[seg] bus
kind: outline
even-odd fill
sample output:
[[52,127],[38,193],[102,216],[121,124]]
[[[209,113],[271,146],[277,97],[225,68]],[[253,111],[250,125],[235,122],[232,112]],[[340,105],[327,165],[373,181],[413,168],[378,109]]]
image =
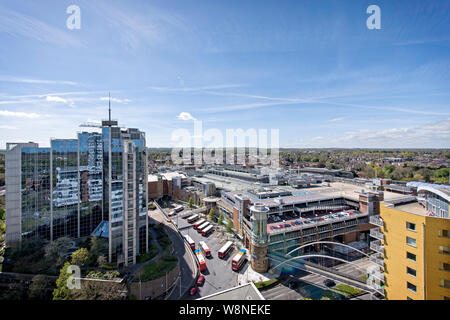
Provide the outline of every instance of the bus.
[[205,242],[203,241],[199,242],[199,243],[201,250],[205,256],[206,257],[208,258],[211,257],[211,252],[209,248]]
[[214,231],[213,225],[210,225],[208,226],[201,232],[202,236],[206,236],[210,234],[210,233]]
[[181,211],[183,210],[183,206],[181,205],[176,206],[174,209],[173,209],[170,211],[168,215],[171,216],[175,215],[176,213]]
[[229,253],[231,251],[233,242],[231,241],[229,241],[219,250],[218,255],[219,258],[224,259]]
[[197,221],[193,224],[193,228],[196,229],[206,221],[206,220],[202,218],[203,219],[201,219]]
[[201,251],[197,249],[194,252],[197,258],[199,263],[199,267],[200,271],[205,271],[206,269],[206,262],[204,257]]
[[241,249],[234,257],[232,260],[232,270],[237,271],[238,271],[246,260],[246,249]]
[[197,228],[197,232],[200,233],[211,223],[209,222],[204,222],[204,223],[198,226]]
[[195,221],[199,218],[199,215],[197,214],[195,214],[193,215],[187,219],[188,224],[189,223],[193,223]]
[[189,235],[184,235],[185,238],[192,250],[195,250],[195,243]]

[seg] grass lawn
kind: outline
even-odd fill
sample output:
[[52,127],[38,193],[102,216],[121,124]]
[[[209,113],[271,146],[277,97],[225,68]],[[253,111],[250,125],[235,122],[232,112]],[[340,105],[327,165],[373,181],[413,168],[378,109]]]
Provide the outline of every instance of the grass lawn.
[[169,272],[175,268],[179,260],[174,256],[166,256],[156,261],[151,262],[144,266],[138,271],[134,280],[135,282],[142,281],[150,281],[158,278],[164,276],[168,272]]
[[142,263],[151,259],[156,256],[158,252],[158,248],[154,245],[150,245],[149,252],[145,254],[143,254],[137,257],[137,263]]
[[276,283],[280,281],[279,280],[278,278],[273,278],[275,279],[272,279],[265,281],[258,282],[254,283],[257,289],[262,289],[266,287]]
[[355,295],[360,293],[364,291],[361,290],[348,285],[342,283],[337,285],[332,289],[334,289],[340,293],[347,297]]

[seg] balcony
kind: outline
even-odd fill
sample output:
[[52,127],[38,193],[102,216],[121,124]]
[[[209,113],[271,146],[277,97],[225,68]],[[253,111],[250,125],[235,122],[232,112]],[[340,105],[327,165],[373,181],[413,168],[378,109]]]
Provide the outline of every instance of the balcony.
[[385,226],[383,225],[383,221],[382,218],[378,215],[374,215],[376,216],[370,216],[369,221],[371,224],[381,227]]
[[370,229],[370,236],[371,236],[379,240],[384,240],[384,236],[382,232],[380,232],[380,228],[373,228],[375,229]]
[[370,243],[370,249],[377,252],[383,254],[384,256],[384,245],[381,244],[381,240],[376,240],[371,242]]
[[379,253],[375,253],[370,256],[370,261],[371,261],[377,264],[378,266],[383,267],[384,267],[383,254]]

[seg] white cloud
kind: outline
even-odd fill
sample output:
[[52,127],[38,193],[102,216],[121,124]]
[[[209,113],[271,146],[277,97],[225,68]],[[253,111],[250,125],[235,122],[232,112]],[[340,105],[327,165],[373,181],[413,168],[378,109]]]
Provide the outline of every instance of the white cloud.
[[46,101],[53,102],[58,102],[66,104],[72,107],[74,106],[74,102],[72,100],[68,100],[64,98],[56,96],[46,96]]
[[5,125],[0,125],[0,129],[15,130],[19,129],[13,126]]
[[224,84],[222,85],[214,85],[210,86],[192,87],[157,87],[153,86],[148,88],[155,91],[164,92],[200,92],[210,90],[223,89],[241,87],[243,86],[240,84]]
[[185,121],[192,120],[196,120],[190,113],[186,112],[182,112],[176,117],[179,119]]
[[56,96],[46,96],[46,101],[59,102],[66,103],[67,105],[68,101],[66,99]]
[[347,132],[342,136],[334,138],[324,138],[320,137],[305,139],[298,145],[302,147],[318,147],[373,148],[446,148],[450,147],[450,118],[437,122],[425,124],[420,126],[412,127],[394,128],[382,130],[363,130]]
[[100,100],[103,101],[109,101],[109,99],[113,102],[126,104],[132,101],[128,99],[108,98],[110,97],[101,97]]
[[346,118],[335,118],[328,120],[328,122],[333,122],[342,121]]
[[16,112],[5,110],[0,110],[0,116],[9,117],[20,118],[24,118],[35,119],[41,117],[41,115],[34,113]]
[[34,84],[47,84],[68,85],[75,86],[79,83],[71,81],[53,80],[36,79],[20,77],[17,77],[5,75],[0,75],[0,81],[5,82],[23,83]]

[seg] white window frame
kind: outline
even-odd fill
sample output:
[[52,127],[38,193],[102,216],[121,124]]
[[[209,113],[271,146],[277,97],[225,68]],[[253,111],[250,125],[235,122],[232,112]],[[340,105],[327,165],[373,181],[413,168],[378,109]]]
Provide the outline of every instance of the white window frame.
[[[406,240],[406,244],[412,247],[417,248],[417,240],[415,238],[409,237],[407,235]],[[414,245],[409,243],[408,244],[408,239],[414,240]]]

